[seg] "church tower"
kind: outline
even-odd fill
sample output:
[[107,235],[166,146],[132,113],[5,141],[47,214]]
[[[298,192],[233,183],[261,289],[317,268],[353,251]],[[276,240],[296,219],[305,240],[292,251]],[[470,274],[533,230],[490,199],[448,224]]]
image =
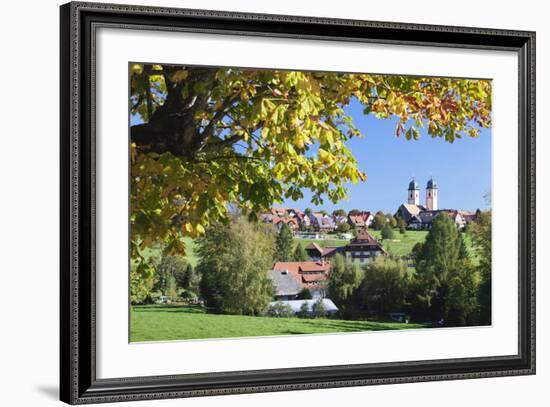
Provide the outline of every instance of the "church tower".
[[426,189],[426,208],[429,210],[437,210],[438,208],[438,188],[436,184],[433,180],[433,178],[432,178],[428,181]]
[[419,205],[420,201],[419,196],[419,189],[418,185],[415,181],[414,179],[409,183],[408,194],[408,204]]

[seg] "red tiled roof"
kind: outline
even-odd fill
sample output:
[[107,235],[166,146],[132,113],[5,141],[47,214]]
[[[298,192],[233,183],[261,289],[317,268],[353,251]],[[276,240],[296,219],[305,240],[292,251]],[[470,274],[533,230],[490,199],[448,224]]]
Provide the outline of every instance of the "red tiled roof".
[[[330,272],[330,264],[326,262],[306,261],[302,262],[276,262],[273,267],[274,270],[287,270],[289,274],[293,276],[296,281],[305,287],[304,283],[316,281],[323,281],[328,279]],[[319,272],[319,274],[302,274],[305,272]]]
[[273,216],[272,221],[273,224],[276,225],[279,223],[284,223],[290,225],[298,226],[298,222],[296,219],[292,218],[284,218],[276,216]]
[[325,262],[317,262],[307,261],[305,262],[300,262],[299,269],[299,271],[305,272],[316,271],[328,272],[330,269],[330,264]]
[[308,275],[302,275],[302,280],[306,283],[310,283],[314,282],[323,281],[327,280],[327,276],[323,274],[312,274]]

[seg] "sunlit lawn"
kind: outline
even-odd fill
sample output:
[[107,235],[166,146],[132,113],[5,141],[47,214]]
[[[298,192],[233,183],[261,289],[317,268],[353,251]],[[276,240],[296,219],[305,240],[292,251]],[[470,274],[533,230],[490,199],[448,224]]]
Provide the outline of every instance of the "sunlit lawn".
[[406,256],[410,254],[415,244],[424,242],[429,231],[419,231],[407,230],[403,235],[397,230],[394,231],[394,238],[390,240],[382,240],[381,235],[381,231],[369,230],[373,237],[379,241],[390,254],[401,257]]
[[196,339],[283,335],[321,333],[351,332],[408,329],[425,327],[420,324],[408,324],[392,322],[357,321],[320,318],[316,319],[288,318],[279,318],[210,314],[199,307],[168,305],[133,306],[131,313],[131,342],[167,340]]

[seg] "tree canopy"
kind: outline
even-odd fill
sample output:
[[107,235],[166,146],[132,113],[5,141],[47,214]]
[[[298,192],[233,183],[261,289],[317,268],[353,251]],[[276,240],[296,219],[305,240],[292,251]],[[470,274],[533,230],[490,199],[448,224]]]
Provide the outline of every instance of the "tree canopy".
[[258,315],[264,312],[273,295],[273,285],[267,274],[273,263],[273,251],[275,240],[272,231],[261,224],[248,222],[245,218],[239,217],[226,224],[218,224],[210,226],[206,235],[198,240],[198,252],[199,262],[197,269],[202,277],[200,284],[201,295],[206,301],[207,306],[226,314]]
[[471,262],[464,247],[463,237],[453,221],[446,213],[441,212],[434,218],[433,223],[424,243],[419,244],[413,249],[416,268],[411,290],[411,299],[416,315],[421,315],[434,321],[444,319],[445,324],[450,326],[470,324],[476,320],[478,312],[477,308],[478,278],[476,271]]
[[353,295],[360,284],[363,276],[359,266],[348,261],[346,259],[343,255],[338,254],[331,260],[331,272],[328,287],[329,296],[339,308],[341,314],[346,315],[348,311],[349,305]]
[[[133,64],[130,68],[130,112],[133,124],[130,129],[131,145],[131,255],[136,262],[144,261],[142,249],[158,242],[165,248],[165,255],[186,254],[182,236],[200,237],[209,225],[228,217],[232,206],[252,216],[285,198],[302,199],[304,188],[312,191],[312,202],[317,205],[327,198],[336,203],[346,196],[345,183],[365,181],[366,176],[345,142],[361,135],[344,108],[355,99],[363,105],[365,114],[371,114],[381,119],[397,117],[395,136],[415,140],[420,137],[420,128],[425,128],[430,137],[439,137],[451,142],[464,136],[476,137],[480,127],[489,127],[491,122],[491,82],[482,80],[320,72],[176,66],[163,64]],[[143,265],[137,272],[146,275],[149,271]]]
[[406,265],[400,260],[380,256],[366,265],[364,277],[360,289],[361,302],[372,311],[376,312],[379,318],[387,318],[390,312],[400,311],[405,303],[409,274]]

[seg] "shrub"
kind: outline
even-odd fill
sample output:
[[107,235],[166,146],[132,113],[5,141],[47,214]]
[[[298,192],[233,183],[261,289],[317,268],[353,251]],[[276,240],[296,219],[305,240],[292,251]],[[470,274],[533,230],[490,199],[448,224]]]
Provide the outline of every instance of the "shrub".
[[336,231],[339,233],[347,233],[350,231],[351,227],[348,223],[341,223],[337,225]]
[[388,223],[382,229],[381,235],[383,240],[389,239],[393,239],[394,235],[394,231],[393,230]]
[[275,304],[271,304],[268,308],[266,314],[267,316],[272,317],[292,317],[294,313],[290,305],[282,303],[283,302],[276,302]]
[[303,288],[298,295],[298,299],[307,300],[307,299],[311,299],[313,298],[311,293],[309,289],[307,288]]
[[326,315],[326,309],[322,299],[320,298],[313,304],[312,309],[313,315],[316,317],[325,317]]
[[303,302],[301,306],[298,315],[301,318],[306,318],[310,316],[310,308],[308,303],[306,302]]

